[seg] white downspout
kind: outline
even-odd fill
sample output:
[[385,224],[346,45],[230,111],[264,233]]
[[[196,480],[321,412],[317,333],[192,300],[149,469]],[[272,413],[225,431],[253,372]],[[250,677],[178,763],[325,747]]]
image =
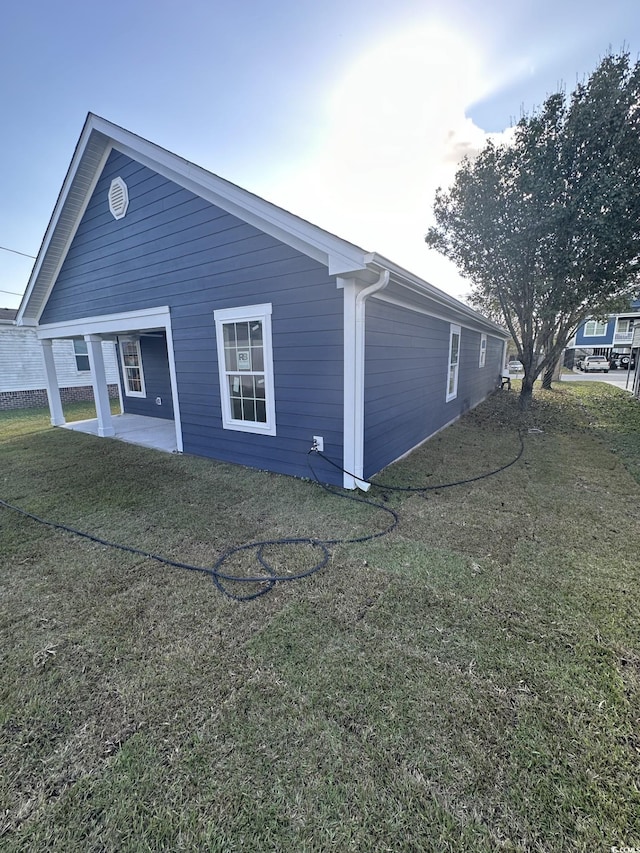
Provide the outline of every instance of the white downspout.
[[343,466],[356,476],[350,478],[350,485],[346,486],[346,474],[345,478],[345,487],[358,488],[367,492],[371,485],[363,479],[364,453],[364,412],[365,396],[364,392],[365,376],[365,324],[366,308],[365,303],[369,296],[384,289],[389,284],[389,270],[385,270],[380,273],[377,281],[358,292],[355,299],[354,382],[352,406],[354,414],[353,423],[353,458],[351,463],[353,467]]

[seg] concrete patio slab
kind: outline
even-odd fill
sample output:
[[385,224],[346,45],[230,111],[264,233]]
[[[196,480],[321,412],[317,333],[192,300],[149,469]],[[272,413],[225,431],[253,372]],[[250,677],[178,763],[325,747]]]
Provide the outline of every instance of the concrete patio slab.
[[[176,440],[175,425],[173,420],[162,419],[130,414],[112,415],[112,421],[115,432],[114,438],[126,442],[167,452],[176,452],[177,448]],[[98,419],[87,419],[63,424],[64,428],[98,436]]]

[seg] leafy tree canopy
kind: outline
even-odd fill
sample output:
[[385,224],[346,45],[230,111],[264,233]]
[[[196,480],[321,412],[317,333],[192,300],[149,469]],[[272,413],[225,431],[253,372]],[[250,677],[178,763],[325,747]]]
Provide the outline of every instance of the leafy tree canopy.
[[476,158],[463,160],[450,190],[438,189],[434,205],[435,225],[429,229],[425,241],[448,257],[472,283],[472,304],[491,316],[502,319],[512,334],[525,369],[521,402],[527,406],[536,376],[552,370],[571,336],[586,317],[605,315],[620,309],[638,289],[640,276],[640,63],[624,53],[607,55],[586,82],[580,83],[569,97],[561,90],[548,97],[540,109],[522,117],[514,129],[513,143],[498,145],[489,142]]

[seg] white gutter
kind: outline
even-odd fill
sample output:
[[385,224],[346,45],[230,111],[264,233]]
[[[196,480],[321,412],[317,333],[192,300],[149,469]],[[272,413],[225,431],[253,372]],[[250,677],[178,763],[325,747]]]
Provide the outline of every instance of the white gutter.
[[[345,378],[349,376],[350,381],[345,383],[345,413],[351,411],[354,415],[350,419],[345,415],[345,426],[343,466],[345,470],[343,481],[344,488],[358,488],[366,492],[371,485],[363,479],[364,453],[364,410],[365,396],[364,391],[365,369],[365,332],[366,300],[373,294],[387,287],[390,274],[388,270],[382,270],[378,280],[356,293],[355,303],[351,302],[351,312],[345,302],[345,319],[353,322],[353,331],[352,346],[349,346],[348,335],[352,323],[345,323]],[[353,360],[352,367],[348,363],[350,356]],[[345,287],[345,301],[349,292]]]
[[377,253],[373,252],[365,256],[365,261],[369,267],[376,266],[394,273],[394,283],[399,284],[403,287],[420,295],[429,298],[438,304],[466,318],[482,330],[495,336],[506,338],[510,337],[508,333],[504,327],[490,320],[471,307],[433,285],[401,267]]

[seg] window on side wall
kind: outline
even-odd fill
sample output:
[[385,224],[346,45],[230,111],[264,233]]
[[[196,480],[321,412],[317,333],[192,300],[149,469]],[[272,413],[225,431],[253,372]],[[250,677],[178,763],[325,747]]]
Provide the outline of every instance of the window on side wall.
[[448,369],[447,392],[446,401],[454,400],[457,395],[461,332],[461,326],[451,324],[450,329],[449,354]]
[[77,372],[86,372],[90,370],[87,342],[82,339],[73,339],[73,345]]
[[139,340],[122,338],[119,340],[125,396],[134,397],[146,397],[143,367]]
[[223,428],[228,429],[270,435],[276,435],[271,322],[272,304],[261,304],[232,309],[222,309],[214,312],[219,370]]
[[486,361],[487,339],[487,334],[481,334],[480,346],[479,359],[479,368],[484,368]]
[[604,336],[607,332],[607,327],[608,325],[606,321],[590,320],[585,323],[584,332],[584,337],[599,336]]

